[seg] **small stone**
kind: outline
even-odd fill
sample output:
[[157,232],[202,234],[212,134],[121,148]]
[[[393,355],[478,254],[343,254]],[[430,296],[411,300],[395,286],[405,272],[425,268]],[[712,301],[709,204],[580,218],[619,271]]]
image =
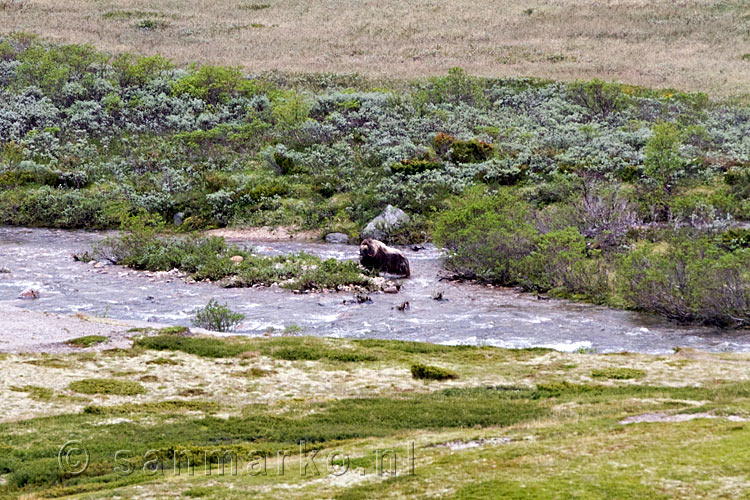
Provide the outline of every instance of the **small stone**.
[[235,256],[230,257],[230,260],[235,263],[240,263],[244,261],[244,257],[243,257],[239,255],[235,255]]
[[98,269],[109,266],[110,264],[110,262],[106,261],[97,261],[94,265],[94,267]]
[[383,292],[389,294],[397,294],[398,292],[398,288],[394,286],[391,286],[384,288]]
[[31,288],[27,288],[27,289],[23,291],[19,294],[18,298],[23,299],[27,299],[31,300],[33,299],[37,299],[41,296],[39,290]]
[[347,244],[349,241],[349,236],[343,233],[335,232],[326,234],[324,239],[327,243],[338,244]]
[[173,219],[173,223],[175,226],[179,226],[183,224],[185,219],[185,213],[183,212],[179,212],[174,215]]

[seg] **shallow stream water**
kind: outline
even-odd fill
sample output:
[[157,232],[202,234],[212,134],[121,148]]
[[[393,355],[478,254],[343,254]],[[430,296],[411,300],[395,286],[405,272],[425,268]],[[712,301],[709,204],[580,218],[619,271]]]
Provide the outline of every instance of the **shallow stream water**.
[[[372,293],[372,303],[352,304],[350,292],[295,294],[288,290],[273,288],[225,289],[211,283],[188,283],[174,276],[134,271],[117,266],[102,268],[74,261],[71,255],[91,248],[103,233],[0,227],[0,268],[6,267],[11,273],[0,273],[0,301],[34,310],[63,313],[79,312],[112,318],[146,320],[178,325],[189,325],[195,310],[214,298],[247,316],[237,332],[258,335],[273,327],[277,332],[288,327],[308,335],[409,340],[451,344],[482,344],[513,348],[539,346],[568,351],[590,349],[599,352],[625,351],[655,353],[669,352],[677,346],[713,351],[750,351],[750,332],[678,325],[649,315],[566,301],[544,300],[510,289],[467,283],[457,283],[440,279],[440,251],[430,246],[420,251],[404,250],[411,263],[412,279],[402,280],[403,286],[399,294]],[[326,257],[354,260],[358,255],[358,246],[311,243],[231,240],[235,243],[267,254],[304,251]],[[39,288],[42,296],[36,300],[21,300],[16,296],[27,287]],[[442,290],[444,300],[434,300],[432,294]],[[407,310],[399,311],[396,307],[406,301],[410,302]]]

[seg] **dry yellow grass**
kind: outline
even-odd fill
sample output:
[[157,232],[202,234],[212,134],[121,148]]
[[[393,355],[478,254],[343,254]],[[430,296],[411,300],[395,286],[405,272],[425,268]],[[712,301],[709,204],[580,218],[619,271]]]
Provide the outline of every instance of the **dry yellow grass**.
[[[511,0],[350,0],[217,0],[210,2],[195,0],[0,0],[0,29],[5,32],[22,31],[38,33],[47,39],[63,42],[89,43],[111,52],[162,53],[179,63],[196,62],[241,65],[249,71],[280,70],[288,72],[356,72],[372,77],[407,78],[445,73],[449,67],[460,66],[472,74],[491,76],[534,76],[565,80],[599,78],[646,86],[706,91],[714,97],[748,99],[750,86],[750,4],[747,0],[561,0],[518,2]],[[145,18],[157,21],[155,29],[137,28]]]

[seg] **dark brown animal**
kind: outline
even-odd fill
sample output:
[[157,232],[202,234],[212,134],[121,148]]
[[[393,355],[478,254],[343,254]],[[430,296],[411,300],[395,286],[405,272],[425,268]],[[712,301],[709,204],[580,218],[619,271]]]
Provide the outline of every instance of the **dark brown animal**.
[[360,245],[360,264],[366,268],[381,272],[408,277],[410,276],[410,269],[408,260],[399,250],[388,246],[380,241],[368,238],[362,241]]

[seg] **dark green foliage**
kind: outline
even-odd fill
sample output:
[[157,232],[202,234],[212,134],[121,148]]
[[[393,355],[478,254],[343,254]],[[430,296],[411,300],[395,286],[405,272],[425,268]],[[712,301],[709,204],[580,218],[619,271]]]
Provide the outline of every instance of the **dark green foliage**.
[[618,275],[621,281],[621,293],[625,299],[639,309],[656,312],[681,321],[696,321],[723,326],[742,326],[750,324],[750,274],[750,250],[742,248],[732,252],[722,249],[713,239],[703,238],[696,240],[685,238],[658,244],[652,243],[644,244],[629,253],[622,259],[618,268]]
[[411,366],[411,373],[413,378],[425,380],[438,380],[438,381],[454,379],[459,377],[453,372],[439,367],[421,364],[415,364]]
[[396,163],[390,166],[392,172],[407,175],[412,175],[432,170],[440,169],[442,165],[439,161],[435,161],[427,159],[415,159],[411,160],[405,160],[399,163]]
[[722,248],[731,251],[750,248],[750,229],[740,228],[733,229],[730,229],[723,232],[719,235],[718,240]]
[[452,143],[450,153],[451,160],[457,163],[479,163],[488,160],[493,152],[493,146],[485,142],[474,139],[470,141],[463,141],[457,140]]

